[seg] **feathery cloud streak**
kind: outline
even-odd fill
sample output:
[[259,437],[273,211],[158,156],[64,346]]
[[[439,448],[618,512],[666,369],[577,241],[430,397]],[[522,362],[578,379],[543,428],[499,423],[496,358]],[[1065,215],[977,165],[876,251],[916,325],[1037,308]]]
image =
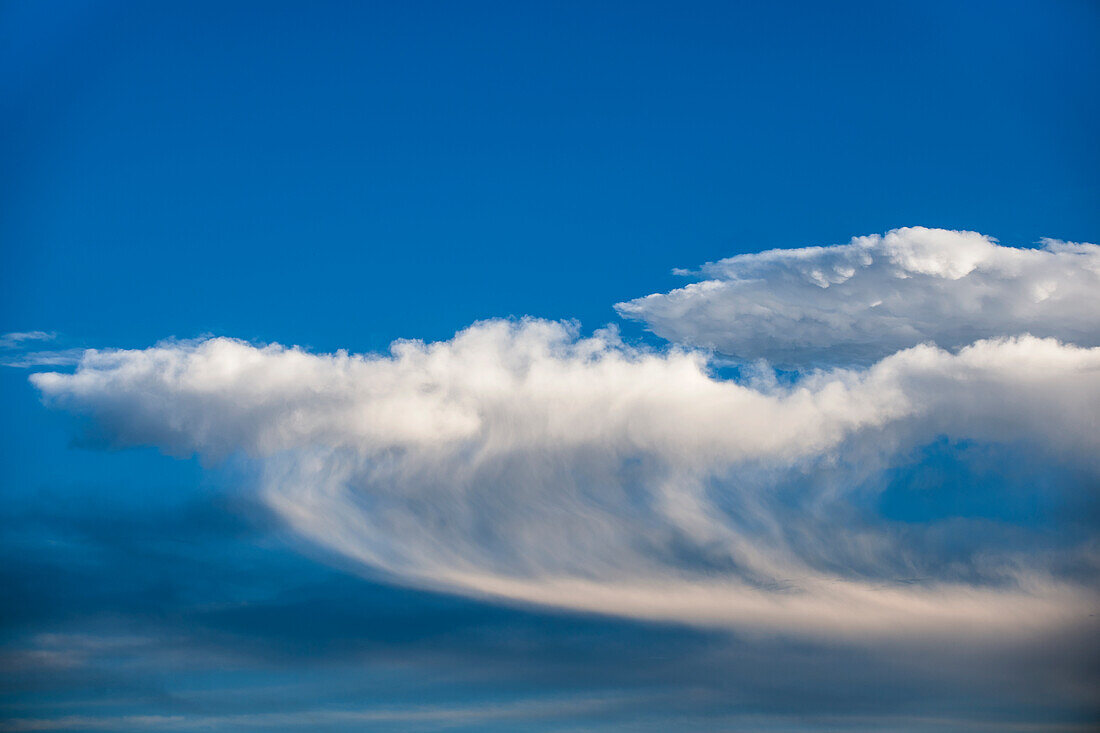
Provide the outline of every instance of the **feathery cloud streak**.
[[659,352],[625,345],[612,330],[583,339],[563,323],[484,321],[441,343],[398,342],[389,356],[321,355],[275,345],[259,347],[228,339],[167,343],[141,351],[88,351],[74,374],[40,373],[31,378],[51,403],[88,415],[118,445],[151,444],[180,455],[194,453],[215,460],[238,450],[253,458],[270,504],[306,538],[397,582],[479,596],[642,618],[800,634],[871,638],[937,635],[1004,638],[1084,625],[1097,599],[1084,583],[1059,574],[1065,560],[1093,563],[1088,548],[1066,547],[1052,554],[976,552],[959,567],[906,545],[888,522],[868,511],[852,520],[857,488],[938,436],[1027,446],[1028,451],[1097,474],[1100,350],[1031,337],[981,341],[954,354],[928,345],[902,351],[867,367],[806,374],[793,385],[722,380],[710,373],[703,354],[677,348]]

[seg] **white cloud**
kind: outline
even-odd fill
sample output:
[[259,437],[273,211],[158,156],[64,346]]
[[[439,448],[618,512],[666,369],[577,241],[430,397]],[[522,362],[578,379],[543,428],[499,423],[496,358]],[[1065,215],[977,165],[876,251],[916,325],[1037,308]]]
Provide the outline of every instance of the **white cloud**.
[[[1100,351],[1032,337],[982,341],[953,354],[927,345],[901,351],[866,368],[810,373],[792,386],[740,383],[713,377],[702,354],[685,350],[651,351],[623,345],[612,330],[581,339],[570,326],[538,320],[481,322],[442,343],[398,342],[389,356],[311,353],[275,345],[259,347],[228,339],[168,343],[137,351],[88,351],[74,374],[38,373],[30,378],[51,403],[88,415],[119,445],[145,444],[215,460],[237,450],[254,460],[267,499],[301,535],[364,569],[410,585],[602,613],[730,627],[857,638],[903,638],[931,633],[975,637],[1029,634],[1086,623],[1097,596],[1041,556],[989,552],[954,569],[903,545],[885,521],[846,525],[859,473],[889,465],[938,436],[1021,445],[1097,474]],[[988,242],[972,237],[973,255],[942,261],[925,249],[891,245],[907,269],[962,279],[979,267]],[[899,567],[922,583],[896,583]],[[776,487],[799,485],[794,502]],[[813,480],[829,472],[840,480]]]
[[32,331],[28,332],[11,332],[0,335],[0,349],[6,349],[21,348],[26,342],[45,341],[51,341],[56,338],[56,334],[40,331]]
[[998,245],[995,239],[977,233],[913,227],[853,239],[849,244],[747,254],[704,265],[699,274],[705,279],[665,294],[655,294],[616,305],[621,316],[642,321],[656,334],[673,342],[707,348],[743,360],[764,359],[784,366],[867,363],[926,341],[951,350],[980,340],[1027,333],[1085,345],[1100,345],[1100,246],[1043,239],[1043,249],[1020,249]]
[[12,332],[0,335],[0,366],[27,368],[42,366],[71,366],[79,362],[84,350],[80,348],[50,349],[29,350],[43,342],[57,341],[57,334],[40,331],[30,331],[28,332]]
[[0,358],[0,366],[20,368],[30,368],[44,366],[70,366],[79,363],[84,352],[82,348],[34,351],[12,354]]

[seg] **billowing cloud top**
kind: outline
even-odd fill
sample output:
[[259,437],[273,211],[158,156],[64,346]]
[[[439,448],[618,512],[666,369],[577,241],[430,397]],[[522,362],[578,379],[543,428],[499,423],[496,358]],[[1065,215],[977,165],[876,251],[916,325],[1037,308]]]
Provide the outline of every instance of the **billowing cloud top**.
[[884,235],[856,237],[847,245],[771,251],[738,256],[705,265],[699,273],[706,279],[666,294],[656,294],[616,305],[621,316],[643,321],[654,333],[673,342],[708,348],[742,360],[764,359],[783,366],[868,363],[903,348],[926,342],[953,349],[979,340],[1027,333],[1093,346],[1100,340],[1100,246],[1045,239],[1042,249],[1020,249],[998,245],[995,239],[977,233],[912,227],[893,230]]
[[[787,383],[765,368],[732,381],[712,373],[705,353],[679,347],[658,350],[624,344],[612,328],[582,338],[574,326],[532,319],[479,322],[444,343],[397,342],[388,355],[323,354],[221,338],[161,344],[145,350],[86,352],[75,373],[37,373],[31,379],[50,403],[90,416],[106,438],[119,445],[149,444],[214,460],[237,452],[254,466],[267,502],[305,537],[366,571],[410,585],[514,601],[658,620],[856,639],[945,635],[974,639],[1026,635],[1086,625],[1098,600],[1090,587],[1098,566],[1091,533],[1065,532],[1055,545],[1019,525],[1005,544],[987,522],[927,521],[921,534],[884,514],[880,497],[923,446],[946,442],[959,462],[968,460],[962,446],[987,446],[998,459],[1000,491],[1009,492],[1016,467],[1053,466],[1041,490],[1070,501],[1100,475],[1100,356],[1091,306],[1097,259],[1094,246],[1050,244],[1042,251],[1011,250],[976,234],[900,230],[829,250],[765,253],[707,266],[725,278],[630,305],[675,338],[701,344],[700,329],[715,329],[732,355],[801,361],[814,357],[865,359],[890,351],[871,365],[804,373]],[[932,339],[959,347],[968,335],[987,336],[954,350],[909,342]],[[955,326],[935,319],[948,305],[963,308]],[[792,326],[808,318],[827,322],[816,330]],[[1020,334],[1046,331],[1081,344]],[[732,309],[748,318],[702,318]],[[854,314],[849,325],[835,311],[846,306]]]

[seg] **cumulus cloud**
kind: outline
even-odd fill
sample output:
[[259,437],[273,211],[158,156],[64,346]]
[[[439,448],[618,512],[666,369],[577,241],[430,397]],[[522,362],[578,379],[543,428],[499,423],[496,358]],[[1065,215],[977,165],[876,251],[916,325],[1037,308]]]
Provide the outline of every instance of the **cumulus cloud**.
[[[927,634],[1005,637],[1085,624],[1097,600],[1087,583],[1060,570],[1068,556],[1080,566],[1094,561],[1087,548],[1058,548],[1043,554],[982,548],[949,564],[905,543],[891,523],[858,502],[868,480],[938,436],[1025,448],[1097,475],[1100,350],[1029,336],[981,340],[954,353],[927,344],[899,351],[867,367],[808,373],[793,383],[720,379],[711,372],[704,354],[687,349],[653,350],[624,344],[611,329],[584,338],[570,325],[531,319],[478,323],[443,343],[397,342],[388,355],[316,354],[277,345],[257,346],[225,338],[166,343],[144,350],[86,352],[74,374],[44,373],[30,377],[50,403],[91,416],[106,438],[118,445],[148,444],[213,460],[238,452],[253,462],[268,502],[302,535],[366,571],[415,586],[600,613],[735,628],[856,638],[906,637]],[[891,245],[910,271],[958,281],[984,265],[939,260],[927,250]],[[970,261],[984,263],[990,241],[962,234],[975,245]],[[1060,257],[1061,247],[1037,255]]]
[[984,339],[1029,334],[1091,346],[1100,344],[1100,246],[1043,239],[1041,250],[1000,246],[995,239],[977,233],[912,227],[854,239],[846,245],[770,251],[737,256],[704,265],[697,274],[702,279],[683,288],[618,304],[615,309],[624,317],[644,322],[654,333],[673,342],[707,348],[743,360],[762,359],[785,366],[867,363],[926,341],[951,350]]

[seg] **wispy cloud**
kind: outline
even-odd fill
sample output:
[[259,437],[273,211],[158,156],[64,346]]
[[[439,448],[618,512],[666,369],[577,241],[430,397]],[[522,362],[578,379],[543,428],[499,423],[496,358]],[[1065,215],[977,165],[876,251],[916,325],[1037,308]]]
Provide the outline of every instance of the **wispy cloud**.
[[1093,426],[1100,401],[1100,350],[1029,337],[978,342],[954,354],[928,345],[901,351],[867,368],[808,374],[792,386],[749,384],[714,378],[701,354],[685,350],[654,351],[628,346],[609,330],[584,339],[562,323],[485,321],[442,343],[399,342],[390,356],[320,355],[274,345],[260,347],[228,339],[168,343],[142,351],[89,351],[74,374],[39,373],[31,379],[52,403],[89,415],[119,445],[148,444],[213,460],[240,451],[253,459],[268,501],[303,537],[398,582],[479,596],[657,620],[855,639],[918,638],[928,635],[999,639],[1085,626],[1097,598],[1087,585],[1058,575],[1050,556],[986,554],[961,571],[902,542],[887,522],[870,514],[851,525],[853,490],[937,436],[1020,445],[1094,473],[1100,448]]
[[619,709],[637,701],[637,697],[622,696],[612,697],[601,696],[552,699],[525,699],[489,704],[461,706],[373,707],[366,709],[315,709],[290,712],[213,715],[144,715],[110,716],[78,715],[49,718],[19,718],[0,723],[0,730],[13,732],[81,730],[218,730],[306,728],[311,729],[330,726],[399,723],[432,730],[499,721],[530,721],[542,718],[589,714]]
[[5,349],[20,348],[29,342],[53,341],[56,337],[56,334],[39,331],[30,331],[28,332],[12,332],[0,335],[0,349]]
[[79,348],[69,348],[67,349],[32,351],[22,353],[10,354],[0,356],[0,366],[19,368],[30,368],[44,366],[71,366],[78,363],[86,350]]
[[40,349],[42,343],[57,341],[57,334],[51,332],[31,331],[29,332],[12,332],[0,336],[0,366],[27,368],[42,366],[71,366],[79,362],[84,350],[79,348]]

